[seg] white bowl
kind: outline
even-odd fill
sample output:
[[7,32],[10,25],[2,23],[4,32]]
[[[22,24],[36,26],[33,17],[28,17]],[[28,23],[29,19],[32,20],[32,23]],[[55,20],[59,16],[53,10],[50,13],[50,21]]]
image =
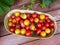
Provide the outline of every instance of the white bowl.
[[[42,14],[42,12],[35,11],[29,10],[24,10],[14,9],[16,10],[12,10],[5,16],[4,21],[4,25],[6,30],[11,33],[9,30],[8,25],[7,27],[8,22],[8,18],[14,13],[17,11],[21,12],[22,13],[33,13]],[[50,19],[54,21],[55,25],[54,26],[55,29],[53,33],[49,36],[44,38],[40,37],[36,37],[39,38],[44,39],[52,37],[55,33],[57,28],[56,22],[55,18],[50,15],[51,14],[43,13],[44,14],[48,16],[49,16]],[[13,34],[14,34],[14,33],[13,32]]]

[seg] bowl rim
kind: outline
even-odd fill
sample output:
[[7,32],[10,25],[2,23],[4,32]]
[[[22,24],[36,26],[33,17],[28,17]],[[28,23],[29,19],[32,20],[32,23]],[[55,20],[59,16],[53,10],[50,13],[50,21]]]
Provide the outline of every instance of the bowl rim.
[[[21,12],[22,13],[35,13],[40,14],[44,14],[48,16],[49,16],[49,18],[53,20],[55,24],[54,28],[55,26],[55,30],[54,33],[50,36],[45,38],[37,37],[38,38],[34,37],[33,38],[39,39],[37,38],[42,39],[47,39],[52,37],[56,32],[57,28],[57,24],[55,18],[51,15],[50,14],[37,11],[29,10],[25,10],[15,9],[13,10],[12,10],[6,14],[5,18],[4,19],[4,26],[7,31],[13,34],[15,34],[11,32],[7,29],[6,24],[6,20],[7,16],[10,17],[11,15],[12,14],[17,11]],[[25,36],[23,37],[27,37],[29,36]],[[18,35],[21,36],[23,35]],[[16,33],[15,35],[17,35]]]

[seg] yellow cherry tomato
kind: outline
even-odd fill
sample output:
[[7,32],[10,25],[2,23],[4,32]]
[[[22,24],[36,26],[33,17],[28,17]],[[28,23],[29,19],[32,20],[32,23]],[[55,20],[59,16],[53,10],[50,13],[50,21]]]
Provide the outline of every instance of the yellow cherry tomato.
[[12,18],[9,18],[9,22],[12,22]]
[[12,26],[13,23],[12,22],[8,22],[8,26]]
[[44,31],[43,31],[39,34],[43,37],[47,36],[46,35],[46,32]]
[[44,14],[40,14],[40,19],[43,20],[45,19],[45,15]]
[[21,30],[20,32],[20,29],[16,29],[15,32],[15,34],[20,34]]
[[23,36],[26,32],[26,29],[21,29],[21,33]]
[[14,19],[11,21],[14,23],[18,22]]
[[34,31],[35,27],[36,26],[32,25],[31,24],[30,29]]
[[29,20],[25,20],[24,23],[25,25],[29,25],[30,24]]
[[51,31],[48,27],[47,29],[46,27],[45,32],[49,34]]
[[27,18],[26,14],[22,14],[21,17],[22,19],[26,19]]
[[20,16],[20,12],[16,11],[18,12],[15,12],[15,16]]
[[39,20],[38,18],[35,18],[34,21],[35,22],[37,23]]

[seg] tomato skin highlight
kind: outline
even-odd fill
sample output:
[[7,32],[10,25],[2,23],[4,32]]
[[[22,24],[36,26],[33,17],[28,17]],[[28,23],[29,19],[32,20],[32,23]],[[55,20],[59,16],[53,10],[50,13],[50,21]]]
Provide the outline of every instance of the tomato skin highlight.
[[28,30],[27,32],[26,30],[26,36],[31,36],[32,35],[32,31]]
[[32,17],[35,18],[37,17],[37,14],[32,14]]

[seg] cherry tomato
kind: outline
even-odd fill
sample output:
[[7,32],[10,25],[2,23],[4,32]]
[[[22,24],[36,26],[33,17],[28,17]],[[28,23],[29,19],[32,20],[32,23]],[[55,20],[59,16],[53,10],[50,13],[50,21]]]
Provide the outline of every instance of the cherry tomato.
[[20,24],[18,24],[17,23],[16,28],[20,28]]
[[30,21],[30,22],[34,22],[34,20],[31,16]]
[[46,32],[44,31],[43,31],[39,34],[43,37],[47,36],[46,35]]
[[37,18],[35,18],[34,21],[36,23],[40,20]]
[[15,16],[20,16],[20,12],[16,11],[18,12],[15,12]]
[[25,25],[29,25],[30,23],[30,22],[27,18],[24,22]]
[[17,25],[14,23],[11,25],[14,27]]
[[51,19],[48,19],[45,21],[50,22],[51,22]]
[[21,33],[22,35],[26,34],[26,29],[21,29]]
[[30,27],[28,26],[24,27],[27,29],[25,30],[29,30]]
[[40,14],[40,19],[43,20],[45,19],[45,15],[44,14]]
[[54,30],[54,27],[50,27],[51,30]]
[[12,22],[15,23],[17,22],[16,19],[13,19]]
[[37,29],[36,33],[39,34],[41,33],[41,29]]
[[20,16],[16,17],[16,21],[20,21],[22,19],[19,17]]
[[28,13],[26,13],[28,20],[30,18],[30,14]]
[[27,15],[26,14],[22,14],[21,17],[22,19],[26,19],[27,17]]
[[35,14],[32,14],[32,17],[35,18],[37,17],[37,14],[33,13]]
[[42,26],[42,30],[45,30],[46,28],[46,26]]
[[39,20],[39,23],[43,23],[43,20]]
[[21,33],[20,29],[15,29],[15,34],[20,34]]
[[46,24],[44,22],[40,24],[43,26]]
[[45,20],[48,20],[50,18],[47,16],[45,16]]
[[24,23],[20,23],[21,27],[25,27]]
[[39,22],[37,25],[38,28],[41,28],[42,26]]
[[10,29],[11,32],[14,32],[15,30],[12,26]]
[[54,27],[52,26],[54,26],[54,22],[50,22],[50,26]]
[[47,27],[49,27],[50,26],[48,22],[46,22],[45,25]]
[[12,22],[12,18],[9,18],[9,22]]
[[45,31],[48,35],[51,31],[49,28],[46,28]]
[[36,31],[37,29],[38,28],[33,29]]
[[11,18],[14,19],[15,17],[15,15],[12,15]]
[[30,30],[35,31],[35,27],[36,26],[32,25],[30,26]]
[[13,23],[12,22],[8,22],[8,26],[12,26]]
[[26,30],[26,36],[31,36],[32,35],[32,31],[28,30],[27,32]]

